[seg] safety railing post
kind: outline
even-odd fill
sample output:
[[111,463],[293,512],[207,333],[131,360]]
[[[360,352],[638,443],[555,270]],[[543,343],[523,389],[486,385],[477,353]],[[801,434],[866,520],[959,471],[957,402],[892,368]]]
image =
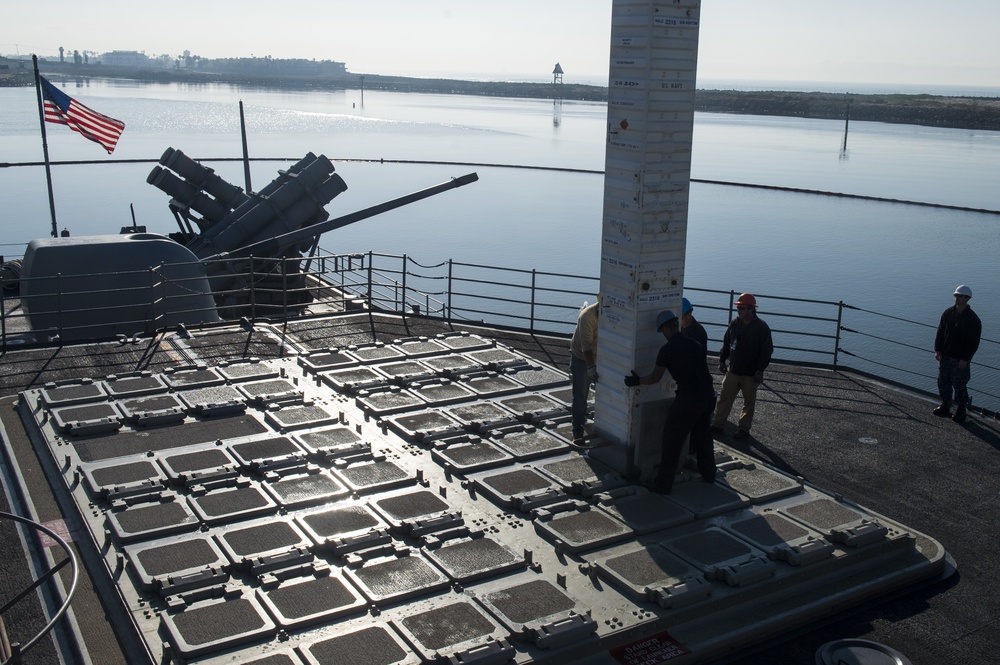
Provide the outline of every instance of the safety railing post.
[[531,288],[529,329],[533,332],[535,331],[535,325],[536,285],[537,273],[536,269],[532,269],[531,274]]
[[63,334],[63,325],[62,316],[63,312],[62,303],[62,273],[57,273],[57,335],[59,335],[60,345],[64,336]]
[[[7,321],[6,300],[3,294],[6,292],[6,286],[4,283],[3,271],[0,271],[0,342],[2,342],[2,350],[5,354],[7,350],[7,336],[6,325]],[[0,255],[0,266],[3,262],[3,257]]]
[[838,310],[836,327],[832,366],[835,372],[837,369],[838,363],[840,338],[844,305],[843,301],[838,301]]
[[408,259],[405,253],[402,257],[402,293],[401,298],[398,304],[398,311],[401,311],[405,317],[406,311],[407,283]]
[[288,259],[284,257],[279,259],[281,263],[282,285],[282,301],[283,309],[282,307],[283,316],[287,317],[289,304],[288,295],[287,263]]
[[447,292],[447,317],[450,321],[453,316],[452,294],[453,290],[453,260],[449,258],[448,263]]
[[169,313],[167,300],[168,296],[167,287],[167,281],[164,276],[163,263],[155,268],[154,275],[156,279],[154,289],[157,289],[160,294],[159,299],[162,304],[157,322],[153,325],[153,330],[159,329],[161,321],[165,321]]
[[154,330],[158,328],[158,322],[159,318],[156,305],[157,301],[156,293],[155,268],[150,268],[148,273],[149,277],[150,306],[151,304],[150,312],[152,320],[152,326]]
[[250,295],[250,320],[252,321],[256,319],[256,284],[254,266],[254,258],[252,254],[249,258]]
[[342,306],[346,311],[347,307],[348,294],[346,290],[346,274],[348,270],[353,271],[353,258],[347,257],[347,267],[342,266],[339,260],[336,261],[335,270],[339,276],[340,283],[339,286],[339,292],[343,300]]
[[368,308],[370,312],[373,308],[373,299],[372,295],[373,289],[373,254],[371,250],[369,250],[368,255],[367,284],[367,288]]

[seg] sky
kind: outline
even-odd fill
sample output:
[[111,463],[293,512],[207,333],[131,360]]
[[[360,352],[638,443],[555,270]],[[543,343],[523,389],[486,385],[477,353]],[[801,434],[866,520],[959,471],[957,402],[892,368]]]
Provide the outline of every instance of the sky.
[[[98,52],[130,50],[177,56],[186,50],[206,58],[263,56],[342,61],[351,73],[549,81],[554,64],[560,62],[567,82],[607,84],[612,0],[507,0],[487,3],[480,0],[325,0],[284,4],[257,0],[173,0],[169,3],[138,3],[133,0],[100,0],[100,11],[79,11],[79,1],[47,0],[42,7],[26,2],[7,3],[0,33],[0,54],[58,55],[58,47]],[[804,81],[979,86],[1000,87],[1000,0],[958,0],[948,3],[925,0],[702,0],[698,80]]]

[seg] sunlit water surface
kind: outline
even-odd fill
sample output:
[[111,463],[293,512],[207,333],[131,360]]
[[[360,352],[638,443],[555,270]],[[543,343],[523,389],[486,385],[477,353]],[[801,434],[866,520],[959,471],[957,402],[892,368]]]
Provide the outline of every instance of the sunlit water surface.
[[[511,169],[510,164],[600,172],[604,162],[605,106],[597,103],[375,92],[352,90],[332,92],[294,92],[215,85],[152,84],[93,80],[64,86],[67,93],[128,125],[113,157],[63,127],[47,125],[51,160],[156,159],[169,146],[204,160],[241,156],[238,101],[244,101],[250,156],[285,159],[252,164],[253,187],[259,189],[307,151],[330,156],[350,188],[327,207],[335,217],[474,171],[481,181],[325,235],[322,247],[337,252],[373,251],[411,256],[424,264],[448,259],[565,273],[598,275],[604,179],[599,173]],[[694,182],[691,191],[685,278],[689,286],[834,301],[934,324],[958,283],[971,284],[986,337],[998,338],[1000,273],[995,267],[1000,241],[999,215]],[[844,121],[697,113],[695,123],[692,175],[695,179],[780,186],[1000,211],[1000,133],[852,121],[844,151]],[[131,222],[130,203],[140,224],[162,234],[176,229],[164,194],[144,181],[153,164],[59,165],[52,169],[58,225],[77,235],[114,232]],[[18,256],[29,239],[49,235],[51,226],[43,167],[0,168],[1,252]],[[34,89],[0,88],[0,161],[13,163],[43,160]],[[239,162],[207,162],[223,177],[242,187],[244,170]],[[986,344],[976,360],[1000,368],[997,344]],[[920,374],[934,373],[930,355],[909,361]],[[380,159],[459,163],[440,165],[347,161]],[[912,340],[929,348],[933,329]],[[929,388],[927,377],[896,377]]]

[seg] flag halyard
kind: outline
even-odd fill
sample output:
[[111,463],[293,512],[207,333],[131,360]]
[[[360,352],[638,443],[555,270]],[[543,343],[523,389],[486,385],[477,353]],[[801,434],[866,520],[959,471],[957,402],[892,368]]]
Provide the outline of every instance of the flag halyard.
[[53,85],[43,77],[39,76],[44,108],[44,120],[51,123],[65,125],[90,140],[99,143],[109,154],[113,153],[119,138],[126,125],[122,122],[91,109],[70,97]]

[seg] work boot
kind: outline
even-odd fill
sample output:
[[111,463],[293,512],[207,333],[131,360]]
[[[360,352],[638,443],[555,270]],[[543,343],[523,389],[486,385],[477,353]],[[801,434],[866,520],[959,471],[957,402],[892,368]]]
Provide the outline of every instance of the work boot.
[[952,417],[952,420],[957,423],[963,423],[966,419],[966,408],[964,404],[958,406],[955,413]]
[[950,411],[950,404],[947,402],[942,402],[941,405],[936,408],[932,411],[933,415],[940,417],[949,417],[952,415]]

